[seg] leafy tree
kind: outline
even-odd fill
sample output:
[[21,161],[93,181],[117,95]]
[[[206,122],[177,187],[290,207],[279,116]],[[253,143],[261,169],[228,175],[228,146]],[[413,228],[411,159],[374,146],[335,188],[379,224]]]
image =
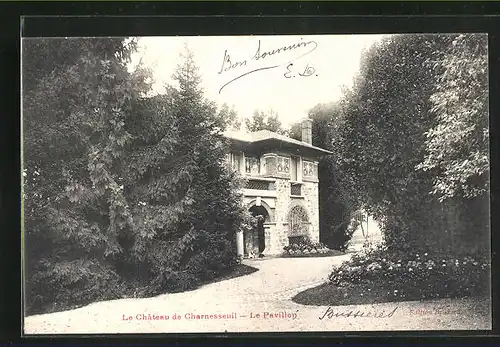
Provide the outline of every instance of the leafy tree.
[[[330,150],[335,154],[322,157],[318,165],[319,189],[320,233],[320,240],[330,248],[334,249],[345,250],[352,235],[353,229],[349,227],[352,213],[361,207],[361,202],[353,198],[357,196],[350,191],[354,185],[349,175],[345,175],[342,166],[343,162],[336,152],[342,127],[345,120],[341,101],[315,105],[309,112],[308,116],[312,121],[312,141],[313,145]],[[289,136],[294,139],[301,140],[302,134],[302,126],[300,121],[291,125]]]
[[[302,127],[301,122],[296,122],[291,125],[288,136],[291,138],[301,141],[302,139]],[[314,140],[313,138],[313,142],[314,144]]]
[[277,114],[272,110],[268,113],[261,111],[256,110],[251,118],[245,119],[245,127],[247,131],[252,132],[262,130],[268,130],[284,135],[288,135],[288,129],[283,128],[282,124],[279,119]]
[[[429,130],[439,126],[442,121],[436,113],[443,101],[440,97],[452,98],[447,103],[452,102],[453,98],[434,82],[448,80],[449,71],[443,62],[459,54],[453,47],[458,35],[395,35],[384,40],[367,51],[362,63],[360,74],[351,90],[346,93],[342,102],[345,121],[340,132],[340,140],[335,146],[342,163],[342,172],[347,177],[351,177],[353,183],[351,191],[357,200],[362,202],[381,224],[389,250],[444,252],[451,254],[473,253],[486,250],[488,230],[485,224],[487,205],[477,200],[451,199],[445,202],[439,200],[439,195],[432,194],[436,187],[436,174],[439,170],[421,170],[415,169],[423,162],[428,163],[429,133],[432,140],[434,132]],[[463,138],[459,148],[465,148],[467,139]],[[458,95],[467,95],[463,89]],[[469,107],[477,103],[466,103]],[[436,150],[432,155],[440,153]]]
[[248,132],[252,132],[266,129],[266,123],[265,121],[266,115],[262,112],[255,111],[252,117],[253,118],[246,118],[245,121],[245,128]]
[[[470,83],[480,88],[481,63],[466,62],[463,58],[474,51],[481,56],[481,45],[472,43],[482,40],[477,36],[466,44],[462,35],[394,35],[373,46],[363,58],[359,77],[355,81],[353,89],[346,92],[341,104],[345,118],[335,147],[341,162],[341,173],[352,180],[351,192],[357,201],[361,201],[382,225],[382,229],[389,250],[409,252],[420,251],[454,254],[487,254],[488,242],[487,203],[479,197],[463,199],[459,194],[443,202],[443,194],[457,187],[455,177],[448,171],[451,158],[459,164],[470,158],[465,150],[471,141],[474,150],[472,156],[482,161],[484,157],[478,156],[484,134],[484,116],[472,118],[463,115],[458,117],[458,123],[467,123],[469,133],[458,141],[452,134],[454,128],[448,122],[456,123],[446,116],[449,111],[467,114],[481,114],[480,108],[485,100],[476,88],[471,89],[455,79],[462,74],[470,74]],[[447,134],[445,144],[456,143],[456,150],[450,150],[437,146],[437,130],[441,134]],[[467,183],[484,176],[476,175],[470,176],[471,171],[463,170],[460,174],[462,183]],[[458,95],[464,108],[458,108],[456,101]],[[484,181],[477,180],[477,187],[484,187]],[[459,190],[475,191],[467,188],[462,186]],[[456,87],[451,93],[447,92],[452,86]]]
[[236,130],[236,131],[240,130],[242,125],[242,121],[238,116],[237,112],[233,108],[229,108],[228,104],[223,104],[221,108],[220,112],[223,113],[226,120],[227,128],[231,130]]
[[424,170],[431,170],[435,173],[433,193],[439,195],[441,199],[452,197],[457,195],[472,198],[488,193],[487,185],[489,169],[488,148],[488,68],[487,35],[463,34],[453,39],[450,51],[434,64],[444,69],[444,73],[437,78],[437,89],[431,97],[432,111],[437,115],[437,124],[427,132],[426,146],[427,154],[424,160],[418,167]]

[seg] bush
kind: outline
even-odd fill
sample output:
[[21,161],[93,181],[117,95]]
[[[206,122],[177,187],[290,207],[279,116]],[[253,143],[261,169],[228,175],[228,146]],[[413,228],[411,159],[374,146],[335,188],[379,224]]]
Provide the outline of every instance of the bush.
[[102,265],[94,260],[80,260],[71,261],[61,261],[55,262],[43,261],[38,267],[35,274],[29,278],[27,283],[26,308],[26,312],[31,314],[34,313],[56,311],[67,308],[83,305],[93,301],[115,299],[120,297],[126,292],[128,288],[118,275],[110,267]]
[[329,283],[339,287],[370,282],[380,283],[394,291],[390,294],[402,299],[419,297],[423,299],[450,297],[456,297],[489,294],[490,264],[488,260],[476,257],[466,256],[461,258],[441,255],[437,254],[400,252],[388,253],[385,246],[379,246],[372,249],[368,249],[353,255],[350,261],[345,262],[329,275]]

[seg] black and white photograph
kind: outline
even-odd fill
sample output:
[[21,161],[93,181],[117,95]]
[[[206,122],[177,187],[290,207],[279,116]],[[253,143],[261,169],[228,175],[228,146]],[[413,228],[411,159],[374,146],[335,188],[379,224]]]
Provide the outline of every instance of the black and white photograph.
[[456,33],[96,37],[30,37],[21,39],[21,140],[23,319],[23,334],[226,333],[492,330],[488,46],[488,33]]

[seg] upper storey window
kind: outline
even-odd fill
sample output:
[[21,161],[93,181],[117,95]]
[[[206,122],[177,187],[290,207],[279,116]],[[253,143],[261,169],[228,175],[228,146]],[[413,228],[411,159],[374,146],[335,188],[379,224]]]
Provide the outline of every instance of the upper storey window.
[[226,156],[226,162],[228,165],[230,167],[235,171],[239,172],[242,159],[242,158],[241,154],[237,153],[228,153]]
[[254,175],[258,175],[260,172],[260,162],[258,158],[256,157],[245,157],[245,171],[247,174]]
[[290,179],[291,167],[290,157],[277,155],[278,154],[269,153],[271,154],[265,154],[262,159],[262,166],[261,175],[269,177],[277,177],[279,178]]
[[303,176],[306,178],[317,178],[318,172],[317,163],[310,162],[306,161],[303,161]]
[[284,174],[288,174],[290,171],[290,158],[286,157],[278,156],[277,161],[277,169],[278,173]]

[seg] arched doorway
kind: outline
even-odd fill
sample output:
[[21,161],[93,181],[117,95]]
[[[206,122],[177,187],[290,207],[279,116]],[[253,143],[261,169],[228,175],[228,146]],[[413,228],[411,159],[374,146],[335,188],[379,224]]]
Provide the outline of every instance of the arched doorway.
[[254,229],[244,235],[244,255],[254,254],[255,255],[260,254],[264,251],[266,246],[265,241],[264,223],[269,221],[269,214],[266,209],[262,206],[253,206],[248,210],[256,220]]

